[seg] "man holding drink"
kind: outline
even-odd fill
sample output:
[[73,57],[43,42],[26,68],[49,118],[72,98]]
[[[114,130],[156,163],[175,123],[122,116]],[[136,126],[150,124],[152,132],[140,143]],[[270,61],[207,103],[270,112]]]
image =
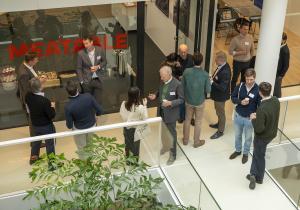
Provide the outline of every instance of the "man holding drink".
[[250,149],[252,141],[253,126],[250,119],[250,115],[255,112],[260,102],[261,98],[259,94],[259,90],[258,86],[255,81],[256,75],[254,69],[247,69],[245,73],[245,83],[241,82],[238,86],[236,86],[231,96],[232,102],[236,105],[234,113],[234,119],[235,141],[235,151],[230,155],[229,159],[234,159],[242,153],[242,137],[244,132],[245,139],[243,148],[243,152],[242,163],[245,164],[248,160],[248,156]]

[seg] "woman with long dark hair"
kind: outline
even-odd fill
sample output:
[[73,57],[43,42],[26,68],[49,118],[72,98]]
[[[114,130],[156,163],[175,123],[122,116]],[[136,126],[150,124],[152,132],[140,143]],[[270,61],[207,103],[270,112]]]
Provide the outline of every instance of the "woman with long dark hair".
[[[148,116],[147,107],[147,99],[145,98],[141,100],[140,95],[140,91],[138,87],[131,87],[128,91],[128,99],[127,101],[123,101],[120,108],[120,114],[122,118],[125,122],[129,122],[141,120],[145,120]],[[135,134],[136,128],[135,126],[133,127],[124,127],[123,134],[124,134],[125,142],[125,153],[128,158],[130,151],[134,156],[139,157],[140,143],[140,139],[135,139]]]

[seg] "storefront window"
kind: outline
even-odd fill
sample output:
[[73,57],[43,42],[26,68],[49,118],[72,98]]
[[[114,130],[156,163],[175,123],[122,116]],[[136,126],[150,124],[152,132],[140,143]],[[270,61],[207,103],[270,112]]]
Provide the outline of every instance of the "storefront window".
[[64,87],[68,80],[73,80],[79,82],[76,72],[77,64],[77,52],[83,48],[82,43],[82,38],[86,35],[93,35],[94,43],[102,47],[105,52],[107,63],[107,67],[101,70],[101,77],[103,93],[103,98],[101,102],[105,113],[113,112],[118,110],[121,102],[126,98],[128,88],[131,84],[136,66],[136,3],[127,4],[123,3],[121,4],[103,5],[88,7],[78,7],[29,11],[6,13],[0,15],[0,73],[1,77],[0,94],[0,129],[19,126],[27,124],[25,112],[18,97],[18,88],[16,78],[19,66],[24,62],[24,54],[29,51],[36,51],[39,56],[39,61],[34,70],[40,75],[47,75],[47,80],[44,91],[47,97],[52,101],[56,101],[56,120],[64,120],[64,104],[68,101],[68,97]]

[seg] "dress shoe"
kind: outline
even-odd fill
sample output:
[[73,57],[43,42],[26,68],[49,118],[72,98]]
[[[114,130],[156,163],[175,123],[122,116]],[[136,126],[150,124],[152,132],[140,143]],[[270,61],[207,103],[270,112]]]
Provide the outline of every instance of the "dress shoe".
[[[261,180],[256,180],[256,183],[259,184],[263,184],[263,181]],[[251,175],[249,173],[246,177],[250,182],[250,179]]]
[[242,160],[242,164],[245,164],[248,160],[248,155],[244,155],[243,153]]
[[175,162],[176,158],[172,155],[171,154],[167,162],[167,165],[171,165]]
[[197,140],[196,142],[195,140],[193,147],[196,148],[197,148],[205,144],[205,140]]
[[230,155],[229,159],[235,159],[237,156],[241,155],[241,152],[236,152],[236,151]]
[[191,119],[191,125],[194,126],[195,124],[195,119]]
[[185,121],[183,119],[179,119],[178,122],[180,124],[181,124]]
[[34,155],[35,156],[31,156],[29,162],[30,165],[32,165],[37,161],[41,159],[37,156],[35,155]]
[[249,188],[252,190],[254,190],[256,185],[256,181],[255,176],[251,175],[250,175],[249,179],[250,181]]
[[209,138],[211,139],[216,139],[222,136],[223,136],[223,132],[220,132],[218,131]]
[[218,123],[214,124],[210,124],[209,127],[213,128],[218,129]]

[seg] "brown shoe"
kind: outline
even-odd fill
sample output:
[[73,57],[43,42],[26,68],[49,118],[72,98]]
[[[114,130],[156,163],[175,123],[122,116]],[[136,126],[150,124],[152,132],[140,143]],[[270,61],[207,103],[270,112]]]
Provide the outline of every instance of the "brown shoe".
[[35,162],[39,160],[39,156],[33,155],[35,156],[31,156],[29,162],[30,165],[34,164]]
[[183,139],[183,145],[188,145],[188,139],[187,141]]
[[193,147],[196,148],[197,148],[205,144],[205,140],[197,140],[196,142],[195,140]]

